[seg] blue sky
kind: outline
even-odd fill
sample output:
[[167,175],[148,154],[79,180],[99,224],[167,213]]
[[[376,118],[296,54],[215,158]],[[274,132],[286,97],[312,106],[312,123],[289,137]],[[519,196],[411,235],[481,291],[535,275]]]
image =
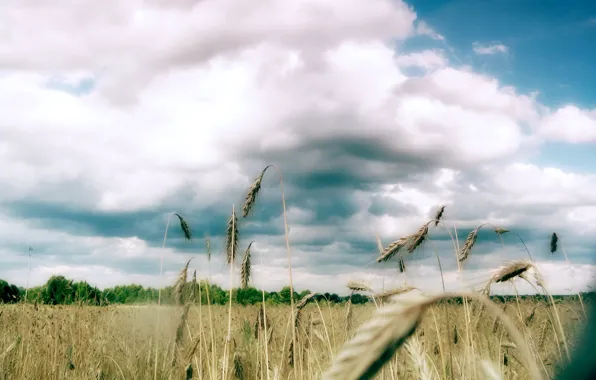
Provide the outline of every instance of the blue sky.
[[[284,173],[296,285],[299,289],[344,292],[347,279],[367,280],[379,287],[411,283],[432,292],[440,289],[434,251],[439,252],[449,289],[461,287],[449,230],[461,239],[483,221],[508,228],[523,237],[547,280],[564,276],[566,289],[554,284],[553,292],[586,289],[594,275],[596,236],[596,88],[591,70],[596,60],[596,6],[589,2],[519,1],[371,1],[279,2],[269,8],[253,2],[244,9],[223,0],[212,4],[182,0],[94,4],[57,0],[45,9],[32,4],[2,3],[0,17],[0,46],[0,163],[6,169],[0,173],[0,278],[22,285],[29,275],[32,284],[43,284],[51,274],[61,274],[102,287],[134,282],[152,286],[169,283],[191,254],[197,274],[227,286],[227,272],[222,256],[225,226],[232,204],[240,207],[249,184],[265,165],[275,163]],[[242,245],[254,240],[255,263],[253,285],[275,290],[287,284],[285,243],[276,174],[269,172],[253,218],[241,222]],[[480,286],[500,264],[527,257],[515,234],[506,236],[503,245],[489,229],[482,232],[464,274],[466,286]],[[397,275],[394,263],[376,264],[376,234],[385,244],[414,232],[442,205],[446,205],[444,227],[431,229],[430,238],[417,254],[408,257],[409,276]],[[187,216],[196,238],[188,244],[174,227],[165,250],[161,248],[165,221],[172,210]],[[572,263],[548,252],[549,235],[557,230]],[[202,236],[210,235],[215,255],[208,264]],[[28,269],[27,246],[35,247],[30,275]],[[166,276],[159,277],[159,260],[165,254]],[[47,33],[32,31],[32,22]]]
[[[596,103],[596,80],[593,73],[596,60],[596,3],[578,0],[566,1],[508,1],[475,1],[465,0],[443,1],[411,1],[418,15],[446,39],[431,43],[437,46],[445,46],[455,59],[465,65],[472,65],[477,71],[498,77],[501,82],[524,92],[537,92],[540,102],[551,107],[573,104],[583,107],[593,108]],[[596,172],[596,150],[593,143],[578,144],[572,146],[548,141],[532,158],[532,162],[542,165],[556,165],[562,168],[584,172]],[[486,45],[503,44],[508,50],[505,54],[478,55],[473,52],[473,45],[480,42]]]
[[[490,1],[455,0],[451,1],[411,1],[420,18],[425,20],[444,36],[462,59],[473,64],[479,70],[498,76],[500,80],[525,92],[540,91],[539,99],[545,104],[551,106],[573,103],[583,107],[592,107],[596,102],[596,80],[592,78],[593,64],[596,60],[596,6],[594,2],[577,0],[565,1],[548,0],[544,1],[537,0],[519,1],[512,0]],[[509,48],[509,54],[499,57],[475,56],[470,48],[474,42],[491,43],[501,43]]]

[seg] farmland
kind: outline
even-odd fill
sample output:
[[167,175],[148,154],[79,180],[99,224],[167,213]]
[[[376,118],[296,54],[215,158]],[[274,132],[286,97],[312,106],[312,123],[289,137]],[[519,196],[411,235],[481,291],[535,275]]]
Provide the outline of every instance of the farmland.
[[[195,304],[184,306],[161,306],[159,321],[156,306],[120,305],[103,307],[68,305],[51,306],[27,304],[5,305],[0,308],[0,373],[3,379],[146,379],[221,378],[225,366],[228,378],[246,379],[317,378],[330,366],[333,357],[361,324],[370,319],[375,310],[375,304],[353,305],[349,303],[337,304],[314,300],[300,309],[297,323],[292,323],[290,307],[283,305],[266,305],[263,320],[262,305],[234,306],[232,310],[232,336],[228,345],[229,354],[225,355],[228,311],[227,306]],[[470,319],[467,323],[463,305],[448,303],[437,304],[428,310],[414,333],[379,373],[382,379],[405,378],[486,378],[485,371],[493,370],[507,378],[528,378],[523,357],[501,322],[474,302],[469,302]],[[565,360],[565,350],[552,315],[552,305],[543,300],[525,299],[518,304],[514,302],[496,303],[510,318],[524,337],[544,374],[553,375],[557,362]],[[571,350],[584,318],[580,304],[570,298],[556,304],[567,342]],[[292,336],[290,328],[296,328],[296,350],[291,350]]]

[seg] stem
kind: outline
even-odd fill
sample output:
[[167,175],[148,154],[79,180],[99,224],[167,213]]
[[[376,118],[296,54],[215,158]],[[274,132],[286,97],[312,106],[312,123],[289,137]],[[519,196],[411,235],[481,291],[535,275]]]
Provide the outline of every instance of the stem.
[[[284,218],[285,238],[288,260],[289,286],[290,286],[291,316],[293,321],[295,317],[294,302],[294,291],[292,274],[291,257],[291,253],[289,239],[289,235],[287,219],[286,205],[284,188],[283,181],[283,177],[281,172],[278,167],[274,165],[269,165],[276,169],[280,179],[280,189],[282,201],[283,213]],[[296,334],[295,329],[292,329],[292,342],[293,354],[296,358]],[[295,370],[295,365],[294,368],[294,375],[296,375]]]
[[[584,315],[585,318],[587,318],[587,314],[585,308],[581,294],[581,291],[578,291],[578,296]],[[566,253],[566,251],[562,242],[559,244],[561,245],[561,249],[563,253],[567,263],[571,268],[571,264]]]
[[[235,254],[234,250],[235,246],[234,242],[235,240],[235,221],[232,217],[232,239],[231,249],[230,276],[229,302],[228,319],[228,330],[224,350],[224,362],[222,372],[222,379],[226,378],[228,362],[228,353],[229,343],[231,339],[232,306],[233,286],[233,273]],[[233,210],[232,215],[235,215],[235,207],[233,204]]]
[[[157,314],[156,339],[155,364],[154,371],[154,380],[157,380],[158,352],[159,344],[157,337],[158,332],[160,327],[161,295],[161,291],[162,285],[160,285],[158,289],[158,307]],[[169,226],[173,212],[168,215],[164,236],[162,247],[162,252],[160,264],[160,280],[163,280],[163,271],[164,255],[165,255],[163,251],[165,248]]]
[[28,292],[30,275],[31,267],[31,248],[29,248],[28,268],[28,272],[26,288],[25,301],[26,304],[28,300]]
[[[266,375],[268,380],[269,380],[270,376],[269,371],[269,365],[268,342],[268,330],[266,312],[265,298],[265,294],[264,287],[260,287],[262,288],[262,298],[263,316],[262,314],[263,320],[264,332],[263,336],[264,340],[265,355],[266,367]],[[259,252],[261,261],[261,265],[263,265],[262,252]]]

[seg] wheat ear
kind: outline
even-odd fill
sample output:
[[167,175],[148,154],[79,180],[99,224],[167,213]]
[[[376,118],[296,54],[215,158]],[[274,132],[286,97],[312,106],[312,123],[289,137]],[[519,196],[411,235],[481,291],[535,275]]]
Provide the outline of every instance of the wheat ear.
[[174,290],[174,294],[176,302],[178,305],[182,303],[183,293],[184,288],[187,281],[188,275],[188,269],[190,263],[194,257],[188,260],[184,267],[180,271],[175,283]]
[[510,336],[525,359],[527,367],[533,379],[542,379],[541,374],[522,335],[508,317],[492,302],[486,297],[476,293],[461,293],[446,293],[406,304],[391,304],[379,309],[371,320],[360,327],[354,337],[346,343],[341,351],[335,358],[333,365],[323,376],[323,380],[333,380],[337,379],[348,380],[365,380],[373,378],[386,362],[390,360],[395,352],[415,330],[428,307],[443,299],[468,297],[482,303],[488,311],[501,319]]
[[241,286],[243,289],[247,288],[250,281],[251,269],[251,247],[254,242],[255,241],[251,241],[246,250],[243,256],[241,267]]

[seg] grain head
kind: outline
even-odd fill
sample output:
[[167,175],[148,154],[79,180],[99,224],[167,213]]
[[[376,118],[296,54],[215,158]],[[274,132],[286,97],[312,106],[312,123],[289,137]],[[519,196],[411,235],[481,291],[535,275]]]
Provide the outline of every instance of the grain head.
[[251,247],[254,242],[255,241],[251,241],[246,250],[243,256],[241,267],[241,288],[247,288],[250,281],[251,269]]
[[238,228],[238,222],[236,214],[234,207],[232,213],[228,220],[226,234],[226,255],[227,263],[230,264],[235,261],[238,244],[239,239]]
[[270,165],[263,169],[259,175],[258,175],[250,186],[246,196],[245,201],[242,208],[243,216],[245,218],[249,215],[255,203],[261,188],[262,181],[266,171],[270,166]]

